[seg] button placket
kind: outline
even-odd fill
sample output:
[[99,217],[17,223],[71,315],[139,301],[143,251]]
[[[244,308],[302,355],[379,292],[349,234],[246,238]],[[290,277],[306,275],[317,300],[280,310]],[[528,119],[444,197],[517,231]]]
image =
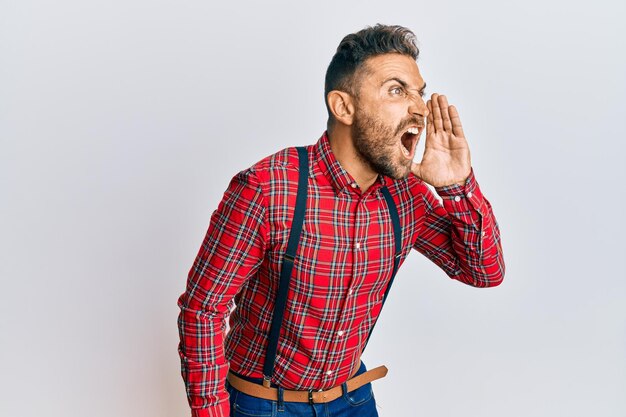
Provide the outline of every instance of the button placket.
[[[354,207],[354,224],[352,233],[352,275],[346,285],[343,295],[345,298],[339,318],[335,324],[335,328],[328,341],[328,348],[330,352],[335,351],[337,346],[344,346],[350,334],[350,328],[353,324],[356,298],[356,291],[363,280],[363,275],[365,271],[364,261],[365,253],[364,254],[366,230],[369,224],[367,208],[363,198],[359,198]],[[325,369],[322,374],[327,380],[336,376],[337,369]],[[329,363],[336,363],[335,359],[327,361]]]

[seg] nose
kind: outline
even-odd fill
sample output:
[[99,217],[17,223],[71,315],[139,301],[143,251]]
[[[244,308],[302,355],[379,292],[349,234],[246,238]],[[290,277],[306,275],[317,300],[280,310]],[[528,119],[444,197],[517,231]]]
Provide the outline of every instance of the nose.
[[411,115],[415,116],[419,116],[419,117],[424,119],[429,115],[429,111],[425,102],[421,95],[414,94],[416,95],[410,95],[409,99],[410,101],[408,111]]

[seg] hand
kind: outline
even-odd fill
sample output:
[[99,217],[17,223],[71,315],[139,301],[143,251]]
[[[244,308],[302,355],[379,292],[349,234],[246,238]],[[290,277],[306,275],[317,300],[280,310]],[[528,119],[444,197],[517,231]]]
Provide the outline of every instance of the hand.
[[446,97],[435,93],[427,103],[428,111],[425,148],[421,163],[412,163],[412,171],[416,176],[432,186],[439,187],[455,184],[464,184],[471,171],[471,165],[469,148],[464,135],[458,112],[454,106],[449,106]]

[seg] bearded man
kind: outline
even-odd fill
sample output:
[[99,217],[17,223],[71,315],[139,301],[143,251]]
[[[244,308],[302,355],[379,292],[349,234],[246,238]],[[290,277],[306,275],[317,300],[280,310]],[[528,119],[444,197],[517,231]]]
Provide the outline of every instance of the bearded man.
[[[497,222],[474,177],[468,145],[458,113],[444,95],[434,94],[425,102],[425,83],[415,62],[419,53],[413,32],[401,26],[375,25],[343,38],[326,72],[325,93],[328,116],[327,128],[315,145],[284,149],[234,176],[211,220],[208,231],[188,276],[186,291],[179,297],[179,352],[192,416],[378,416],[370,382],[387,374],[384,366],[368,370],[360,359],[397,270],[413,248],[442,268],[449,277],[474,287],[491,287],[501,284],[505,270]],[[419,163],[414,162],[416,146],[426,128],[425,151]],[[226,333],[226,317],[230,317],[230,331]],[[442,201],[438,200],[427,184],[431,185]]]

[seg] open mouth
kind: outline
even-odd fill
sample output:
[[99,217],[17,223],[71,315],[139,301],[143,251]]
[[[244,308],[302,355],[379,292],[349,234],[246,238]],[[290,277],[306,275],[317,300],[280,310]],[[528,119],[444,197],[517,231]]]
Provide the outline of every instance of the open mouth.
[[411,127],[402,135],[401,140],[401,149],[404,156],[408,159],[414,159],[416,146],[419,140],[420,129],[416,127]]

